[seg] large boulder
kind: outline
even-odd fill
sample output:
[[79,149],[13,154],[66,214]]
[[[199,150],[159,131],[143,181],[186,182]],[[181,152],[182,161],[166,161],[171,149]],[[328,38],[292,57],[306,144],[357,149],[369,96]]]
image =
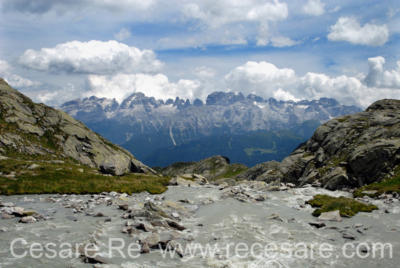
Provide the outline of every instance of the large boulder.
[[38,155],[47,155],[53,158],[70,158],[74,159],[82,164],[92,167],[97,168],[103,172],[115,175],[122,175],[129,172],[155,172],[137,160],[127,151],[109,142],[99,135],[89,129],[82,123],[63,112],[42,104],[33,103],[30,99],[8,85],[4,80],[0,78],[0,148],[2,153],[10,152],[19,154]]
[[[275,175],[276,180],[303,185],[309,183],[315,183],[331,190],[357,187],[381,180],[392,175],[394,170],[400,163],[400,100],[385,100],[376,101],[363,112],[336,118],[329,121],[319,127],[308,141],[300,146],[289,156],[280,163],[272,162],[260,164],[239,175],[238,178],[245,179],[271,181]],[[272,177],[266,174],[274,174]]]

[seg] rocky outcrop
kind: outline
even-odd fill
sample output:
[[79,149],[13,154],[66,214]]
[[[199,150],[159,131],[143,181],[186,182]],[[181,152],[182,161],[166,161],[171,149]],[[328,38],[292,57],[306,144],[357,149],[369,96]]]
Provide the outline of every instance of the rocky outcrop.
[[13,154],[39,156],[47,156],[53,159],[71,158],[85,165],[100,169],[102,172],[115,175],[121,175],[131,172],[155,172],[137,160],[127,151],[109,142],[96,133],[87,128],[84,124],[74,119],[64,112],[54,109],[43,104],[35,104],[31,100],[8,85],[4,80],[0,78],[0,154],[6,155]]
[[400,100],[385,99],[375,102],[363,112],[336,118],[320,126],[309,140],[300,146],[289,156],[280,163],[274,162],[269,162],[258,165],[239,175],[241,179],[261,180],[266,181],[279,180],[300,185],[311,183],[330,189],[352,188],[375,182],[393,176],[393,171],[400,163]]
[[177,176],[181,176],[186,177],[193,174],[197,176],[200,175],[210,180],[219,178],[223,178],[230,175],[235,173],[239,173],[247,168],[246,166],[238,164],[230,164],[230,160],[226,157],[222,156],[214,156],[202,160],[197,162],[181,162],[175,163],[167,167],[160,169],[160,172],[165,176],[173,177]]

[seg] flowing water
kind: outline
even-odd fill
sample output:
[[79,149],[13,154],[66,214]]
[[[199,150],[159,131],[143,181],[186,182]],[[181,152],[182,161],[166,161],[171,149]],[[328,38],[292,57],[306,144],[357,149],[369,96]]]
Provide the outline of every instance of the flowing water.
[[[338,191],[333,192],[311,187],[299,188],[278,192],[267,192],[267,200],[259,202],[242,202],[232,198],[223,198],[221,190],[215,186],[189,187],[174,186],[161,196],[153,196],[143,193],[130,196],[122,196],[108,197],[116,202],[123,201],[134,207],[141,208],[145,202],[149,200],[174,206],[181,219],[180,224],[187,228],[183,231],[174,231],[174,235],[179,236],[182,243],[183,259],[176,254],[163,256],[163,250],[153,250],[147,254],[136,254],[128,256],[127,251],[128,245],[138,239],[121,231],[127,220],[120,217],[124,213],[114,205],[108,205],[104,202],[93,202],[93,196],[55,195],[2,196],[2,202],[13,202],[16,206],[35,210],[49,219],[29,224],[18,223],[18,219],[0,219],[0,226],[3,230],[0,234],[0,267],[94,267],[94,264],[85,263],[77,256],[67,257],[59,254],[68,252],[68,243],[74,245],[90,241],[98,244],[100,254],[108,261],[107,265],[95,264],[95,267],[245,267],[251,268],[262,267],[400,267],[400,208],[398,199],[388,205],[379,200],[373,201],[380,209],[371,213],[360,213],[351,218],[345,218],[340,222],[325,222],[326,226],[318,229],[308,224],[317,220],[310,213],[314,210],[303,203],[317,193],[326,193],[337,196],[350,194]],[[57,253],[55,258],[30,256],[29,250],[34,242],[44,245],[50,242]],[[89,216],[84,213],[75,213],[68,205],[88,202],[90,211],[99,212],[110,218]],[[114,255],[106,255],[110,250],[110,240],[126,243],[119,253],[114,249]],[[15,242],[15,238],[23,238],[27,243],[20,240]],[[24,258],[16,256],[28,253]],[[351,237],[343,238],[344,233]],[[382,251],[379,245],[385,246]]]

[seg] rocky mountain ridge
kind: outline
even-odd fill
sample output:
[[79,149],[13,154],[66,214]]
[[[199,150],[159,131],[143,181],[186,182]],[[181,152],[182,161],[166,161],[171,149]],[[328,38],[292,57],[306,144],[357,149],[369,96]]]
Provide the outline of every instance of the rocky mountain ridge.
[[104,173],[115,175],[122,175],[126,173],[135,172],[141,173],[145,172],[150,173],[155,172],[133,157],[131,153],[111,143],[96,133],[90,130],[83,124],[70,116],[64,112],[54,109],[43,104],[35,104],[28,98],[16,90],[12,88],[2,79],[0,79],[0,153],[4,157],[10,157],[18,156],[24,158],[45,158],[50,160],[59,161],[62,159],[72,159],[79,163],[93,168],[97,168]]
[[[171,164],[176,161],[196,161],[215,154],[210,148],[202,146],[202,152],[198,151],[196,144],[201,141],[212,144],[222,139],[227,146],[231,143],[226,137],[234,135],[244,135],[257,136],[260,131],[264,133],[292,129],[291,135],[294,139],[296,144],[307,139],[318,125],[334,117],[361,111],[358,107],[341,105],[334,99],[323,98],[311,101],[279,101],[272,98],[267,100],[253,94],[246,96],[240,93],[224,92],[214,92],[208,96],[205,103],[198,99],[191,101],[179,98],[166,100],[158,100],[153,97],[148,97],[141,93],[134,93],[119,104],[115,100],[111,99],[93,97],[67,102],[60,107],[72,116],[88,125],[92,129],[101,134],[113,142],[119,144],[147,163],[154,166]],[[241,152],[221,152],[216,154],[226,154],[232,161],[245,163],[249,165],[272,159],[282,159],[272,153],[283,148],[274,148],[274,143],[278,143],[277,138],[270,138],[268,146],[263,142],[239,149]],[[201,155],[201,158],[179,159],[178,155]],[[158,155],[176,155],[176,158],[166,159],[158,159]],[[306,129],[305,133],[297,135],[298,129]],[[291,147],[288,153],[295,147]]]
[[398,175],[400,160],[400,100],[386,99],[375,102],[362,112],[333,119],[320,126],[309,140],[300,146],[289,156],[281,162],[268,162],[260,164],[238,175],[236,179],[260,180],[268,182],[277,181],[294,183],[298,185],[313,184],[321,186],[331,190],[358,187],[375,182]]

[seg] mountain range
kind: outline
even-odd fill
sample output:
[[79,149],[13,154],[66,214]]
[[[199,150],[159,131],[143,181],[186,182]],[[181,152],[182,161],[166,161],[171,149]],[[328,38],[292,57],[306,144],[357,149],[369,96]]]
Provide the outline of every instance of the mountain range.
[[220,154],[229,157],[233,163],[242,163],[250,166],[270,160],[281,160],[288,155],[301,143],[307,140],[320,124],[332,118],[361,111],[360,107],[340,105],[335,99],[323,98],[318,100],[286,101],[279,101],[273,98],[267,99],[251,94],[245,97],[242,93],[224,92],[214,92],[207,96],[205,103],[199,99],[192,101],[181,98],[162,100],[146,96],[142,93],[134,93],[119,103],[114,99],[92,97],[70,101],[63,104],[60,108],[75,118],[83,122],[91,128],[113,142],[127,149],[149,166],[165,166],[178,161],[196,161],[214,155]]

